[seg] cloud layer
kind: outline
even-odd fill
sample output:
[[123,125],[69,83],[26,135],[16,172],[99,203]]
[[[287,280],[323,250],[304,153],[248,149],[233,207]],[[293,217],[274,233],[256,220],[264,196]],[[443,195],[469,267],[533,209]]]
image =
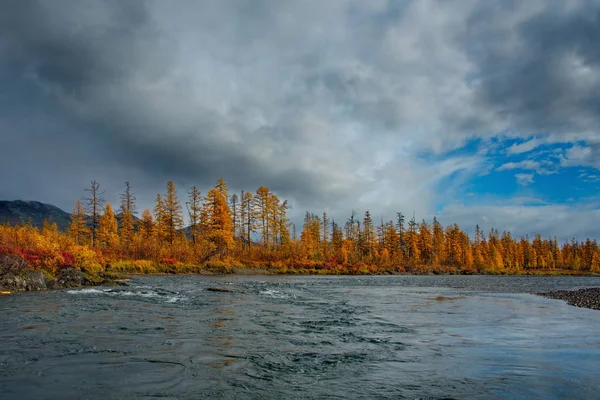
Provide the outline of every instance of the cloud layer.
[[[13,0],[0,17],[0,130],[0,167],[12,173],[0,190],[2,198],[36,198],[67,208],[92,178],[101,182],[109,194],[119,191],[124,180],[132,181],[140,199],[147,198],[146,206],[168,178],[176,180],[181,192],[194,183],[205,190],[222,175],[235,191],[266,185],[291,202],[296,219],[305,211],[326,210],[339,219],[346,217],[352,208],[369,209],[388,219],[398,210],[425,219],[440,211],[446,221],[463,202],[470,179],[494,171],[512,172],[524,190],[535,190],[538,181],[531,171],[553,173],[562,168],[600,168],[600,5],[593,1],[390,1],[380,0],[367,2],[346,0],[290,2],[230,0],[214,1],[53,1]],[[516,213],[522,220],[512,228],[520,235],[536,228],[549,235],[562,227],[533,224],[530,212]],[[474,220],[487,215],[505,216],[507,209],[474,204]],[[599,219],[592,211],[570,235],[600,234],[587,225]],[[553,145],[562,146],[554,159],[535,152]],[[509,197],[504,199],[521,210],[530,209]],[[568,205],[556,204],[565,213],[580,212]],[[488,217],[501,229],[504,219]],[[554,208],[534,209],[550,216]],[[586,208],[596,200],[585,200]],[[468,149],[475,140],[478,148]]]

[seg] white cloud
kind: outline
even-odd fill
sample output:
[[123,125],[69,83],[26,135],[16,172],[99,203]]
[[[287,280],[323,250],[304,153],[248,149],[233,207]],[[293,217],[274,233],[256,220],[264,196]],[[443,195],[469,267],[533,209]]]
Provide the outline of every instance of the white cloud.
[[533,174],[529,174],[519,173],[520,174],[515,174],[515,177],[520,186],[527,186],[534,183],[534,176]]
[[502,165],[497,168],[498,171],[518,169],[522,169],[537,170],[541,168],[541,166],[539,162],[531,160],[523,160],[525,161],[515,162],[509,162]]
[[496,168],[497,171],[501,171],[518,169],[527,170],[532,170],[541,175],[554,173],[556,169],[549,169],[552,168],[552,163],[547,160],[541,162],[533,160],[524,160],[519,162],[508,162],[503,164]]
[[579,166],[588,166],[596,168],[600,168],[600,142],[598,143],[593,143],[587,146],[575,145],[568,149],[567,150],[561,164],[566,167]]
[[516,144],[511,145],[507,150],[507,154],[511,155],[524,153],[529,152],[535,149],[544,143],[544,142],[536,138],[532,139],[522,143]]

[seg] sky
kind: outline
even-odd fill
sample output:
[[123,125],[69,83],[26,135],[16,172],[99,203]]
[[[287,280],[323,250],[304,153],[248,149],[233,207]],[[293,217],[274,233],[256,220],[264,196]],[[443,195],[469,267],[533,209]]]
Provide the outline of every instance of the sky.
[[435,216],[444,225],[456,223],[472,235],[476,225],[524,235],[556,236],[560,239],[600,238],[600,2],[593,0],[325,0],[122,1],[118,0],[5,0],[0,21],[0,199],[39,200],[70,210],[92,180],[99,182],[107,200],[115,204],[126,180],[131,182],[140,209],[151,208],[157,192],[165,193],[167,180],[173,179],[183,202],[192,184],[205,193],[222,176],[233,193],[265,186],[290,203],[289,217],[300,225],[304,212],[326,213],[342,223],[352,212],[370,210],[375,221],[394,219],[397,212],[429,221]]

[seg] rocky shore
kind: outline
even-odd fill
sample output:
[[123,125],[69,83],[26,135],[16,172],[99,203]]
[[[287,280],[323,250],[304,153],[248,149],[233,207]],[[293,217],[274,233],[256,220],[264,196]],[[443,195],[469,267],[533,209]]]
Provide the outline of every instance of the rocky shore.
[[106,272],[94,273],[86,272],[71,266],[65,266],[61,268],[53,274],[47,271],[42,271],[32,268],[29,264],[23,257],[16,255],[4,255],[0,257],[0,294],[3,295],[21,291],[35,291],[51,289],[59,289],[89,286],[112,285],[127,285],[122,281],[127,278],[117,273]]
[[564,290],[540,293],[537,294],[548,298],[564,300],[568,302],[568,304],[573,306],[600,310],[600,288],[585,288],[587,289],[571,290]]
[[94,275],[87,274],[74,268],[66,268],[55,278],[49,278],[40,271],[25,271],[14,274],[6,274],[0,277],[0,294],[10,294],[15,292],[24,291],[54,290],[68,288],[97,286],[106,285],[110,286],[125,285],[121,276],[117,276],[113,274],[106,274],[102,273]]

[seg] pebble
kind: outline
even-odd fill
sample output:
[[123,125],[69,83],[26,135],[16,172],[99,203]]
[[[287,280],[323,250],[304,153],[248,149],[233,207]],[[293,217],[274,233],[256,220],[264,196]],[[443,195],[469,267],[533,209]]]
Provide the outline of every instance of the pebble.
[[543,296],[548,298],[564,300],[568,302],[568,304],[573,306],[600,310],[600,288],[585,288],[587,289],[571,290],[562,290],[549,292],[537,293],[537,295]]

